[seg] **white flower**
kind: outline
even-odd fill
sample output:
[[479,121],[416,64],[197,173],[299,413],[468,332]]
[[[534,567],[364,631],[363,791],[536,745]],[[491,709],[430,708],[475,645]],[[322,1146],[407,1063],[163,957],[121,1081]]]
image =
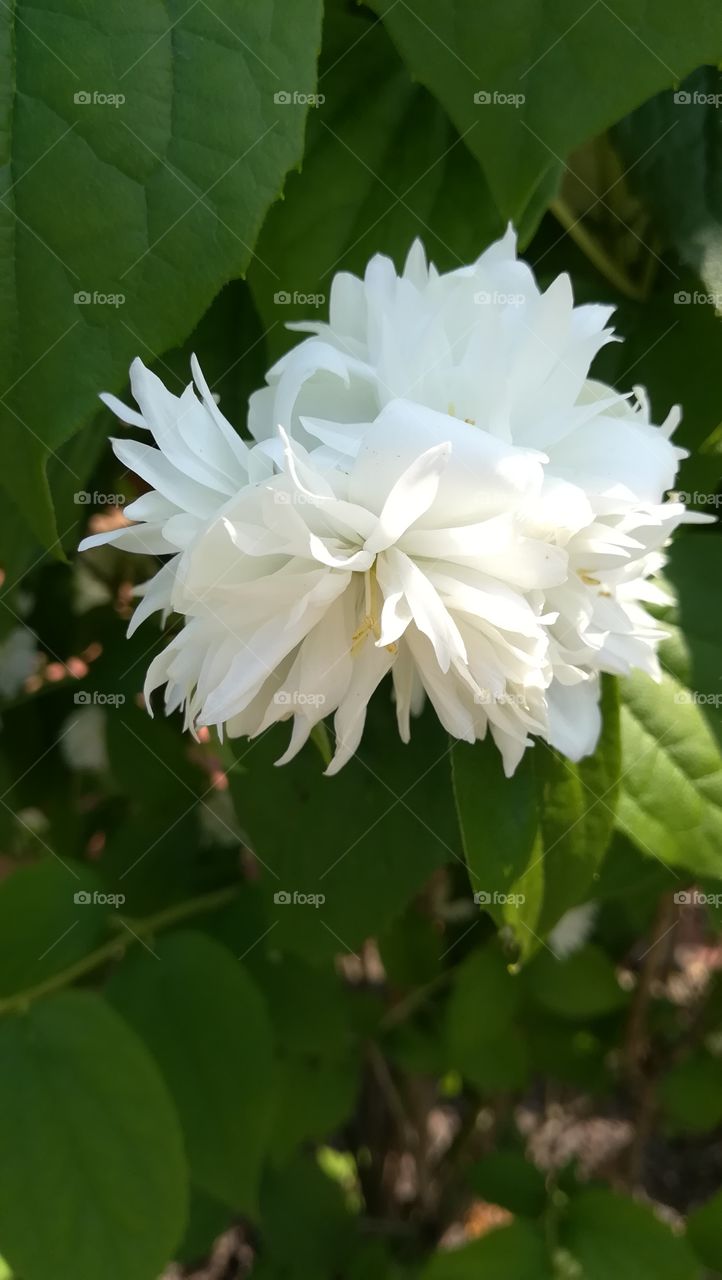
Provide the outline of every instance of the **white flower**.
[[182,615],[185,623],[149,669],[145,695],[165,683],[167,711],[184,707],[186,726],[215,725],[233,736],[258,734],[276,720],[294,719],[287,760],[302,746],[317,721],[335,712],[336,753],[328,771],[336,772],[359,746],[369,697],[391,671],[400,735],[405,740],[426,694],[449,733],[472,742],[490,729],[510,774],[536,734],[576,759],[593,750],[599,733],[598,674],[640,667],[655,675],[659,629],[643,606],[662,597],[649,579],[662,563],[660,549],[685,512],[681,503],[664,503],[682,453],[668,442],[676,415],[662,428],[653,426],[641,391],[631,399],[588,379],[590,360],[611,336],[608,307],[574,307],[567,276],[541,294],[510,233],[471,266],[440,277],[415,244],[401,278],[382,256],[371,260],[364,282],[343,273],[333,281],[329,325],[320,324],[270,372],[269,385],[251,398],[249,424],[257,443],[249,449],[222,416],[194,363],[201,402],[190,386],[179,400],[136,360],[131,382],[142,416],[107,398],[123,421],[150,429],[158,447],[115,441],[117,456],[155,490],[125,509],[137,526],[88,539],[172,557],[146,587],[132,626],[157,609]]

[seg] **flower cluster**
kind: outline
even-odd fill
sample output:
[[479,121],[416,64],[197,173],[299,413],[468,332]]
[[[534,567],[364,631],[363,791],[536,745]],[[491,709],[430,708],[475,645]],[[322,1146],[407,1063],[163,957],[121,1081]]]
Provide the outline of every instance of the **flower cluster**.
[[123,549],[171,557],[140,591],[132,628],[156,610],[182,615],[183,625],[147,672],[146,698],[164,684],[166,711],[183,708],[187,728],[213,724],[231,736],[256,736],[277,720],[294,720],[285,761],[297,753],[319,720],[333,712],[336,749],[328,773],[338,771],[360,745],[369,698],[390,672],[399,730],[404,742],[426,696],[450,735],[471,742],[490,731],[510,775],[536,735],[576,760],[593,750],[600,730],[599,673],[658,672],[656,648],[663,633],[644,606],[665,601],[653,578],[663,562],[662,547],[685,514],[684,504],[665,500],[683,453],[669,441],[680,414],[653,426],[643,390],[622,394],[589,378],[591,360],[612,337],[607,306],[575,306],[566,274],[541,293],[529,267],[517,259],[512,230],[470,266],[439,275],[416,242],[400,276],[386,257],[372,258],[363,280],[342,272],[332,283],[329,322],[294,326],[310,333],[269,371],[267,385],[250,398],[247,444],[223,417],[194,360],[192,385],[177,399],[137,360],[130,373],[139,413],[105,397],[122,421],[149,430],[156,445],[115,440],[116,456],[152,488],[124,511],[132,526],[85,539],[84,548],[112,540]]

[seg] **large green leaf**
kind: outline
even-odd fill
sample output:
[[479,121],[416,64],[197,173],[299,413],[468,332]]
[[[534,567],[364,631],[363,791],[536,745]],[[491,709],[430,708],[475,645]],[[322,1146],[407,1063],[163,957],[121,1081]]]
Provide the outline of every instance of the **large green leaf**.
[[541,1233],[534,1226],[522,1221],[517,1221],[508,1226],[494,1230],[480,1238],[455,1250],[440,1251],[431,1258],[421,1273],[421,1280],[480,1280],[484,1276],[518,1280],[551,1280],[552,1268]]
[[488,0],[481,11],[476,0],[452,0],[441,6],[433,0],[373,0],[412,72],[438,97],[482,166],[502,215],[518,222],[550,168],[564,161],[573,148],[594,136],[656,92],[674,83],[703,62],[717,62],[722,55],[722,12],[714,0],[692,0],[683,8],[671,0],[661,0],[652,8],[643,0],[602,0],[580,7],[578,0],[555,0],[541,5],[535,0]]
[[[666,672],[659,685],[639,673],[624,681],[622,717],[623,772],[618,815],[621,828],[644,851],[671,868],[683,869],[694,875],[722,876],[722,760],[717,742],[693,693]],[[669,888],[683,888],[678,870],[671,870]]]
[[260,1166],[270,1126],[273,1081],[270,1025],[263,1002],[253,983],[225,948],[198,932],[173,934],[153,944],[153,952],[138,949],[113,976],[107,996],[143,1038],[157,1060],[175,1102],[183,1125],[193,1184],[236,1210],[255,1211]]
[[[290,175],[284,200],[271,211],[258,243],[258,260],[251,265],[249,279],[275,351],[287,346],[292,339],[283,328],[286,321],[325,317],[333,272],[343,269],[362,274],[369,258],[376,251],[389,255],[401,266],[415,236],[421,237],[431,258],[444,270],[472,261],[503,228],[482,174],[438,103],[409,76],[381,23],[362,7],[354,11],[341,0],[326,5],[323,54],[319,65],[319,90],[326,100],[310,115],[302,175]],[[263,264],[273,267],[274,277]]]
[[239,762],[229,775],[239,820],[249,833],[253,849],[265,867],[264,886],[271,907],[274,946],[288,948],[311,959],[328,958],[338,951],[356,948],[369,934],[383,931],[436,868],[453,858],[461,860],[448,768],[449,743],[430,708],[413,724],[410,744],[399,742],[387,687],[383,686],[372,702],[361,746],[351,761],[334,778],[323,777],[323,762],[315,744],[309,743],[295,760],[278,770],[271,767],[287,745],[289,728],[285,724],[252,743],[234,742]]
[[562,1228],[562,1241],[581,1267],[584,1280],[641,1280],[644,1276],[657,1280],[700,1280],[700,1270],[684,1240],[674,1235],[647,1207],[607,1190],[586,1190],[574,1199]]
[[5,449],[4,481],[46,546],[56,538],[43,473],[45,449],[56,449],[94,413],[98,390],[120,390],[132,355],[151,358],[184,339],[223,283],[246,270],[263,217],[280,190],[286,171],[300,160],[308,95],[314,88],[321,0],[271,0],[263,5],[216,0],[214,4],[133,0],[119,6],[96,0],[66,0],[42,8],[24,3],[0,8],[0,54],[6,67],[0,107],[3,122],[0,289],[5,316],[0,343],[0,421]]
[[60,995],[0,1024],[0,1250],[24,1280],[120,1280],[154,1280],[171,1256],[184,1231],[188,1180],[179,1124],[156,1067],[133,1033],[105,1003],[94,995],[74,992]]

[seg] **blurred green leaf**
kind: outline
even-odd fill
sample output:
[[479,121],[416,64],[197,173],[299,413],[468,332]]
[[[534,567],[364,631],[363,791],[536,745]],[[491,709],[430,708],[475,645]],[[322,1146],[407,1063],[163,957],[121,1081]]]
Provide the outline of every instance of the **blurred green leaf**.
[[584,1191],[572,1200],[566,1220],[562,1223],[561,1240],[581,1267],[584,1280],[639,1280],[647,1276],[656,1280],[701,1280],[701,1273],[685,1241],[671,1232],[648,1207],[605,1190],[590,1189]]
[[722,1062],[702,1051],[687,1058],[661,1076],[658,1086],[658,1097],[666,1120],[674,1132],[702,1134],[712,1132],[722,1121]]
[[98,944],[118,908],[104,900],[108,894],[96,870],[79,863],[66,863],[50,857],[36,864],[19,868],[0,883],[0,996],[7,996],[34,986],[78,961]]
[[187,1177],[181,1134],[173,1107],[152,1059],[124,1022],[97,996],[73,991],[33,1005],[27,1013],[0,1022],[0,1241],[10,1265],[27,1280],[91,1280],[156,1280],[182,1235],[186,1217]]
[[545,1178],[539,1169],[528,1161],[520,1151],[510,1150],[499,1150],[488,1155],[478,1161],[470,1168],[468,1176],[470,1184],[474,1191],[486,1201],[509,1209],[512,1213],[530,1217],[537,1217],[543,1212],[547,1198]]
[[512,1280],[551,1280],[552,1269],[541,1234],[531,1225],[521,1220],[508,1226],[493,1230],[479,1239],[454,1250],[438,1252],[430,1259],[422,1270],[420,1280],[478,1280],[485,1275]]
[[511,975],[501,953],[492,943],[481,950],[473,951],[456,971],[447,1009],[445,1045],[449,1067],[459,1070],[464,1077],[484,1092],[513,1090],[523,1086],[529,1070],[527,1047],[516,1021],[521,991],[519,980]]
[[521,980],[541,1006],[558,1016],[571,1019],[600,1017],[617,1010],[627,1003],[627,995],[619,985],[612,962],[599,947],[589,944],[568,958],[561,961],[547,949],[538,952],[521,976]]
[[722,1270],[722,1191],[718,1191],[711,1199],[690,1214],[687,1221],[687,1238],[695,1253],[705,1265],[715,1272]]
[[314,744],[308,744],[293,762],[276,771],[271,766],[285,748],[289,727],[283,724],[253,743],[232,742],[239,764],[228,774],[240,823],[250,832],[252,846],[267,874],[263,877],[273,924],[273,944],[316,961],[356,947],[370,934],[384,930],[435,868],[460,856],[448,767],[448,742],[431,710],[414,722],[410,744],[399,745],[387,688],[383,687],[371,706],[361,747],[339,776],[324,778],[323,763]]
[[137,949],[115,973],[108,987],[108,997],[144,1040],[159,1065],[178,1110],[185,1138],[193,1184],[234,1209],[255,1213],[259,1173],[271,1121],[273,1097],[273,1068],[270,1031],[266,1010],[259,993],[242,968],[222,946],[196,931],[171,934],[152,943],[152,950]]

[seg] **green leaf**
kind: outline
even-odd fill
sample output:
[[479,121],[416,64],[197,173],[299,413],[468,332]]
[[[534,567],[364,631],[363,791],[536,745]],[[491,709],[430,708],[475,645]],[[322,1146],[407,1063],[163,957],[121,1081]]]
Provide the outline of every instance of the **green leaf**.
[[487,1202],[505,1207],[515,1214],[532,1217],[537,1217],[543,1212],[547,1198],[545,1179],[541,1171],[527,1160],[521,1152],[513,1150],[500,1150],[483,1157],[470,1168],[468,1176],[472,1189]]
[[454,788],[466,856],[476,898],[498,923],[512,925],[523,954],[531,954],[540,940],[569,908],[585,899],[612,835],[620,769],[619,711],[616,681],[605,677],[602,698],[603,728],[595,753],[575,766],[541,742],[526,754],[511,780],[504,777],[500,756],[492,741],[470,745],[457,742],[452,751]]
[[381,251],[401,265],[415,237],[420,236],[430,257],[444,270],[470,262],[504,229],[482,174],[435,99],[411,79],[383,27],[365,8],[348,6],[344,0],[332,0],[326,6],[323,49],[319,67],[319,90],[326,100],[310,115],[302,175],[290,175],[284,200],[271,210],[258,244],[258,260],[252,264],[248,277],[276,353],[298,339],[284,331],[285,322],[317,315],[325,315],[333,272],[343,269],[363,274],[369,257]]
[[561,1230],[562,1241],[581,1267],[584,1280],[638,1280],[648,1276],[658,1280],[700,1280],[700,1271],[685,1241],[671,1232],[647,1207],[605,1190],[586,1190],[574,1198]]
[[262,1196],[262,1228],[268,1256],[273,1266],[270,1275],[299,1277],[303,1280],[345,1274],[345,1264],[356,1247],[352,1218],[346,1207],[341,1188],[321,1171],[312,1157],[298,1156],[281,1169],[270,1171],[264,1181]]
[[708,726],[702,710],[682,684],[666,673],[659,685],[644,675],[636,674],[624,681],[622,717],[623,777],[618,816],[621,828],[644,851],[672,868],[682,868],[696,875],[722,876],[722,760],[717,742]]
[[[683,10],[671,0],[661,0],[651,11],[644,0],[614,0],[580,10],[577,0],[561,0],[540,7],[534,0],[521,0],[513,6],[502,0],[488,0],[481,19],[476,0],[451,0],[443,7],[429,0],[398,4],[391,0],[374,0],[373,8],[380,13],[412,73],[436,95],[480,163],[502,214],[518,223],[552,164],[564,161],[573,148],[596,135],[658,91],[673,84],[703,62],[716,63],[722,55],[722,15],[714,0],[692,0]],[[479,103],[475,93],[488,95]]]
[[410,744],[400,744],[386,686],[372,702],[361,747],[337,777],[323,777],[323,763],[315,746],[309,743],[296,759],[282,769],[271,768],[287,745],[288,725],[282,725],[252,744],[233,742],[240,763],[228,774],[239,818],[250,835],[251,845],[268,873],[263,879],[272,914],[273,944],[317,961],[356,947],[370,934],[383,931],[435,868],[455,857],[460,859],[448,768],[448,741],[431,710],[414,722]]
[[524,1280],[551,1280],[551,1267],[542,1236],[534,1227],[524,1221],[517,1221],[506,1227],[496,1229],[469,1244],[457,1249],[437,1253],[427,1263],[421,1272],[420,1280],[480,1280],[484,1276]]
[[[40,540],[50,546],[56,537],[43,465],[47,450],[55,450],[94,413],[99,390],[121,390],[132,355],[154,356],[185,338],[224,282],[246,271],[264,214],[281,189],[285,173],[301,159],[307,95],[314,87],[321,0],[282,0],[239,8],[232,0],[190,5],[174,0],[111,7],[100,0],[69,0],[61,8],[1,7],[0,52],[12,74],[5,77],[2,95],[3,120],[0,290],[5,314],[0,351],[0,378],[6,390],[0,411],[5,453],[4,481]],[[76,193],[72,201],[57,200],[58,190]]]
[[486,741],[472,745],[458,742],[452,748],[454,793],[473,892],[480,906],[489,912],[498,924],[509,924],[514,928],[517,941],[525,954],[533,950],[543,888],[543,858],[533,763],[527,751],[511,780],[505,778],[500,753],[489,736]]
[[[722,88],[720,72],[714,66],[704,66],[686,79],[676,92],[663,92],[644,104],[615,127],[613,138],[629,172],[629,182],[653,214],[656,226],[664,238],[665,247],[674,247],[682,260],[698,274],[706,289],[700,291],[700,301],[706,290],[714,291],[722,302],[722,185],[720,178],[722,147],[717,118]],[[693,294],[686,304],[693,305]]]
[[673,1067],[659,1081],[659,1098],[665,1117],[675,1132],[684,1132],[701,1134],[714,1130],[722,1120],[722,1062],[705,1052],[699,1052]]
[[101,999],[88,993],[70,992],[32,1006],[26,1015],[4,1019],[0,1025],[0,1245],[12,1268],[28,1280],[93,1280],[154,1280],[170,1258],[184,1228],[187,1195],[185,1162],[178,1120],[155,1065],[133,1033]]
[[0,996],[7,996],[34,986],[79,960],[95,947],[105,932],[108,920],[118,908],[106,902],[104,885],[95,870],[81,864],[67,864],[54,857],[36,864],[19,868],[0,883]]
[[177,1108],[183,1128],[193,1184],[235,1210],[255,1211],[259,1173],[270,1125],[273,1082],[270,1031],[265,1007],[255,986],[225,948],[198,932],[174,933],[153,943],[153,952],[137,949],[114,975],[108,987],[108,997],[135,1028],[156,1058]]
[[590,943],[567,959],[559,960],[547,949],[538,953],[522,975],[522,979],[537,1002],[551,1013],[564,1018],[596,1018],[617,1010],[627,1003],[627,997],[619,985],[612,962],[602,950]]
[[544,899],[539,930],[545,935],[567,910],[583,901],[593,884],[595,874],[603,861],[613,833],[621,767],[621,752],[618,685],[615,678],[603,677],[601,706],[603,719],[602,733],[594,753],[576,765],[540,744],[533,754],[540,794],[539,801],[544,853]]
[[350,1020],[349,997],[335,972],[329,968],[313,968],[298,957],[275,955],[268,963],[257,965],[255,977],[269,1008],[278,1058],[275,1112],[271,1148],[277,1158],[287,1157],[299,1144],[310,1138],[320,1139],[328,1135],[344,1121],[352,1109],[359,1085],[360,1059]]
[[447,1008],[445,1039],[448,1066],[456,1069],[482,1091],[510,1090],[521,1087],[527,1077],[529,1065],[525,1041],[515,1023],[521,992],[519,980],[510,974],[501,952],[493,943],[482,949],[473,951],[455,972],[453,986]]
[[687,1220],[687,1239],[696,1254],[706,1266],[715,1271],[722,1271],[722,1191],[720,1191],[703,1205],[690,1214]]

